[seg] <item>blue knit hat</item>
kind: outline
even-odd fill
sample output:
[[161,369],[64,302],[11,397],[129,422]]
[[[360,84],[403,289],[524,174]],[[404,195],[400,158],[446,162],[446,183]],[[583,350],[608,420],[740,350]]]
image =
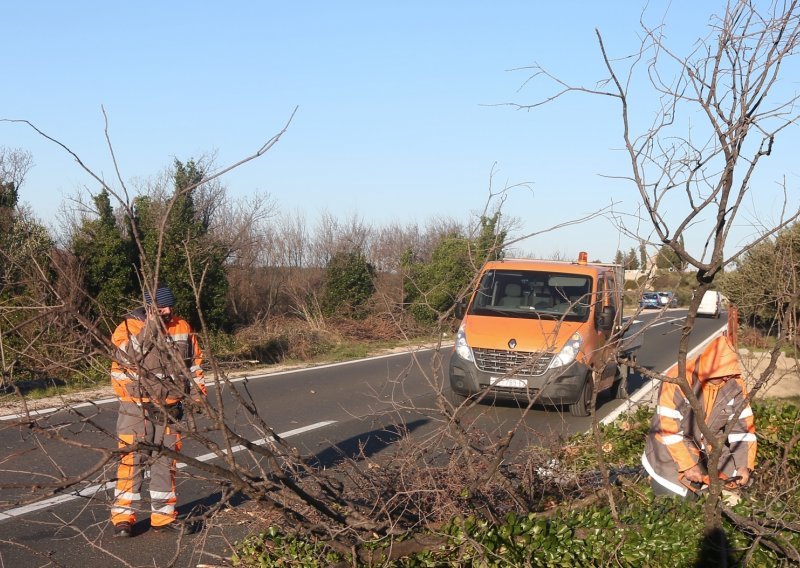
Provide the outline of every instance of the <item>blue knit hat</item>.
[[[176,301],[174,294],[168,287],[159,287],[156,291],[156,305],[159,307],[172,307],[175,305]],[[144,299],[149,306],[152,302],[151,294],[148,291],[144,291]]]

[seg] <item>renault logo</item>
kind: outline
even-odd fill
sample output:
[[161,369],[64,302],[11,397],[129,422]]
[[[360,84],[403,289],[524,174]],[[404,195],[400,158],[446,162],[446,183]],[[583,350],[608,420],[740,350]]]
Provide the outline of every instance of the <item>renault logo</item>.
[[517,342],[514,338],[510,339],[508,343],[508,347],[513,350],[516,347],[517,343]]

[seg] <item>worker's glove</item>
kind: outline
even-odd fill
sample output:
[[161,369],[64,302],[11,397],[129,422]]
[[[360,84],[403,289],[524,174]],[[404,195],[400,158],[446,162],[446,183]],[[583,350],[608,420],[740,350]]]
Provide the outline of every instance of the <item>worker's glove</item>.
[[683,477],[690,482],[698,483],[702,483],[706,482],[707,478],[707,473],[702,470],[700,466],[694,465],[686,470],[681,472]]
[[742,468],[737,472],[740,478],[737,483],[741,487],[745,487],[749,485],[751,480],[751,473],[749,468]]

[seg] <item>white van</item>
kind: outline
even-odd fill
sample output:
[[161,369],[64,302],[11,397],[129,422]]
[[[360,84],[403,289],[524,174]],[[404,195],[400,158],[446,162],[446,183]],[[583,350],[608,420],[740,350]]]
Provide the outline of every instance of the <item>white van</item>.
[[704,316],[716,318],[720,318],[721,306],[721,296],[720,292],[710,290],[705,292],[698,308],[697,313],[698,316]]

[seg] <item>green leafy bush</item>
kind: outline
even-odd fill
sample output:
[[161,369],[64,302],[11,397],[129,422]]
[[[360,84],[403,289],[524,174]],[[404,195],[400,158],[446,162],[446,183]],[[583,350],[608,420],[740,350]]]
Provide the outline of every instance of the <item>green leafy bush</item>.
[[257,535],[248,537],[238,544],[232,559],[233,566],[267,568],[278,567],[309,568],[331,564],[343,560],[340,556],[326,549],[323,544],[308,541],[286,533],[276,526],[270,526],[267,530]]
[[374,269],[362,252],[342,252],[334,255],[329,262],[326,268],[326,283],[322,303],[322,310],[325,317],[330,317],[338,312],[343,311],[356,319],[365,317],[364,306],[375,291],[374,279],[375,275]]

